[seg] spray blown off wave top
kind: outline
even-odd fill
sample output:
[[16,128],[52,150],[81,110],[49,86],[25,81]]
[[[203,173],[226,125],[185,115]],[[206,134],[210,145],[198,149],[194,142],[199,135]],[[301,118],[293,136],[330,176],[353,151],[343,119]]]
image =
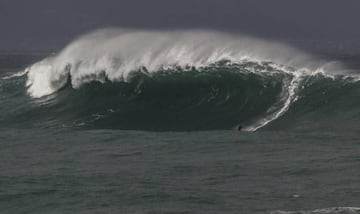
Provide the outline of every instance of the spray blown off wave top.
[[[348,119],[359,113],[356,109],[360,106],[357,100],[360,88],[356,74],[347,72],[339,64],[324,61],[285,45],[244,36],[208,31],[149,31],[118,29],[97,31],[77,39],[57,54],[46,58],[28,67],[24,76],[16,75],[2,79],[1,90],[8,103],[17,107],[3,117],[1,123],[25,126],[34,125],[49,127],[60,127],[109,128],[144,130],[199,130],[230,129],[240,123],[249,131],[254,131],[265,127],[281,129],[287,128],[300,129],[313,129],[312,121],[317,120],[317,126],[327,129],[334,128],[329,121],[332,117],[337,120]],[[339,107],[339,102],[345,115],[335,114]],[[15,89],[18,84],[26,85],[23,90]],[[354,118],[352,123],[359,123]]]

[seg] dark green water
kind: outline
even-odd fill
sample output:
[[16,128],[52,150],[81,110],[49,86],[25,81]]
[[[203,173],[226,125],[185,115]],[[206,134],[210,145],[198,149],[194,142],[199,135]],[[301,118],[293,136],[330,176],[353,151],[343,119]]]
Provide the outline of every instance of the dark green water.
[[295,133],[272,131],[266,131],[255,133],[235,133],[231,131],[191,132],[146,132],[101,130],[87,131],[2,130],[0,137],[0,181],[1,185],[0,202],[2,213],[269,213],[276,210],[299,210],[331,207],[358,206],[360,195],[360,170],[360,137],[358,133]]

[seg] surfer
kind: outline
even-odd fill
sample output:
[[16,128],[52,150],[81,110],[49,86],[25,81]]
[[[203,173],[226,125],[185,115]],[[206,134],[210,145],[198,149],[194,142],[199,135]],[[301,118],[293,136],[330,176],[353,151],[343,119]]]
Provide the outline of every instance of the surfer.
[[236,129],[239,133],[242,129],[243,127],[240,123],[236,128]]

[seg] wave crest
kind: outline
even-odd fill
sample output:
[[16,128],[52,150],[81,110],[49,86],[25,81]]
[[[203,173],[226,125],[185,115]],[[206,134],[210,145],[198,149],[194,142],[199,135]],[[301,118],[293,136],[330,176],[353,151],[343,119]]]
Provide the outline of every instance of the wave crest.
[[65,85],[70,75],[73,87],[78,88],[82,85],[91,81],[128,81],[131,72],[141,70],[151,73],[166,69],[171,69],[175,67],[180,67],[184,69],[189,67],[202,68],[223,60],[227,60],[242,65],[244,61],[261,62],[271,62],[280,67],[291,67],[298,71],[309,73],[318,72],[323,69],[324,62],[288,46],[244,36],[212,31],[174,31],[170,32],[158,31],[148,31],[121,29],[108,29],[94,32],[79,38],[70,44],[58,54],[47,58],[27,68],[28,74],[28,93],[34,97],[41,97],[55,92]]

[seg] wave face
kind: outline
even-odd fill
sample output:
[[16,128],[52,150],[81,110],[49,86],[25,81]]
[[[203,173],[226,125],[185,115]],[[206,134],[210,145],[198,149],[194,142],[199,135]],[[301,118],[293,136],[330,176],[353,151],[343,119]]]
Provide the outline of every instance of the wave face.
[[[174,32],[144,31],[121,29],[100,30],[79,38],[65,48],[60,52],[30,66],[23,72],[1,79],[1,93],[9,111],[3,111],[0,125],[31,127],[107,128],[133,130],[174,130],[179,131],[229,129],[241,123],[249,131],[255,131],[262,128],[275,129],[291,128],[300,130],[314,128],[314,120],[320,128],[333,129],[328,123],[332,116],[338,120],[352,118],[359,113],[358,93],[360,89],[357,75],[346,70],[337,64],[322,61],[288,46],[243,36],[207,31],[178,31]],[[346,114],[338,115],[339,108],[347,110]],[[352,123],[360,124],[353,118]],[[21,89],[17,85],[27,85]]]

